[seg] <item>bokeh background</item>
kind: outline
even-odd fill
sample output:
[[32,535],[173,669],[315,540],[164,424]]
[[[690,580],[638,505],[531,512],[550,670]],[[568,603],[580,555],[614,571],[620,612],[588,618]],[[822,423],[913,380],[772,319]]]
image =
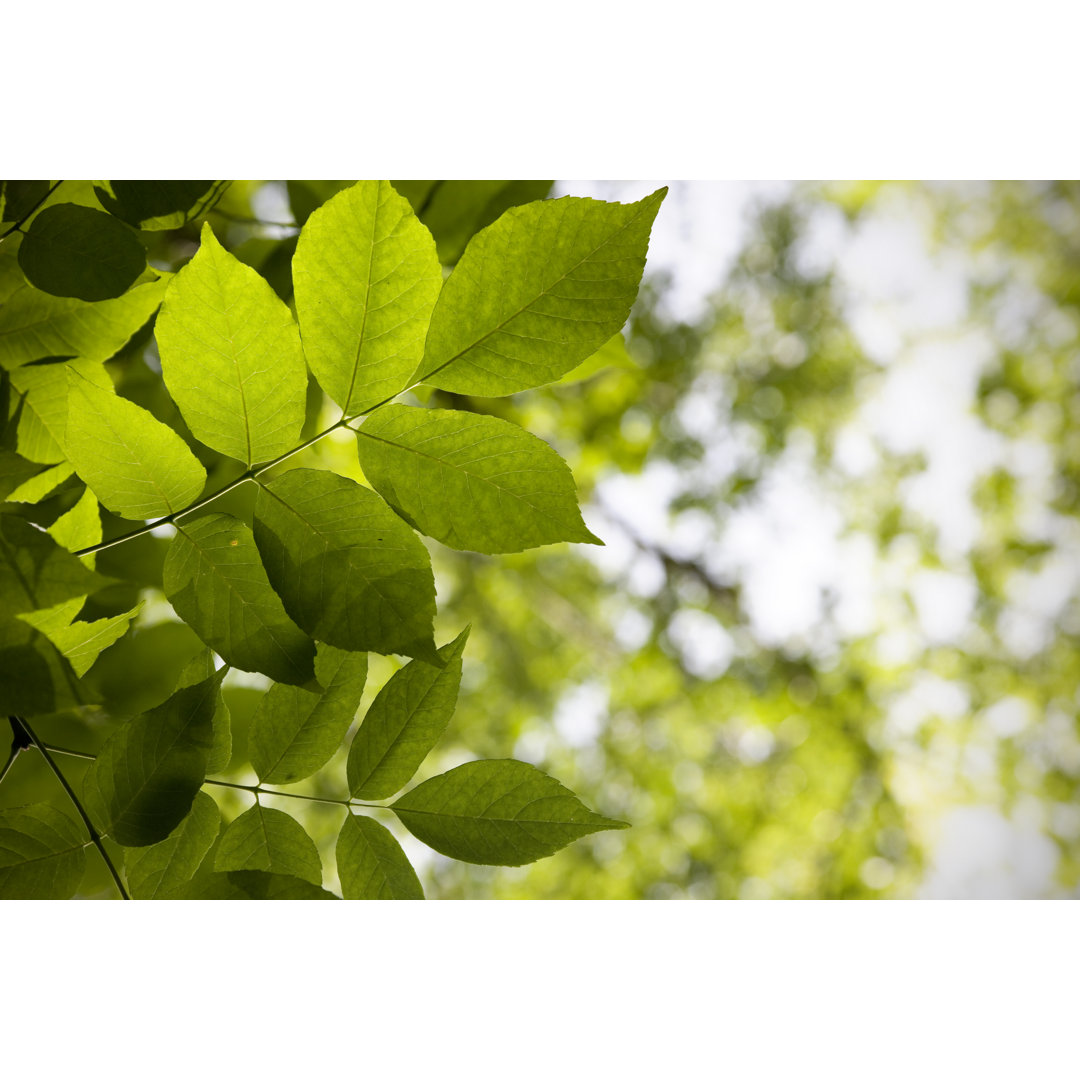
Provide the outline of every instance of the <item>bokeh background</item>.
[[[450,862],[395,829],[433,898],[715,898],[1068,897],[1080,893],[1080,520],[1080,185],[1043,183],[674,183],[656,221],[644,285],[624,343],[551,386],[500,400],[431,393],[424,400],[510,418],[551,442],[572,465],[590,529],[605,540],[605,548],[558,545],[507,558],[470,555],[431,545],[439,596],[438,642],[471,625],[458,712],[418,780],[475,757],[521,757],[552,773],[599,811],[631,822],[633,829],[592,836],[527,869],[496,869]],[[227,244],[287,295],[295,225],[341,183],[237,182],[212,222]],[[160,597],[150,597],[137,631],[102,656],[93,676],[136,707],[158,699],[197,644]],[[449,182],[425,205],[447,264],[501,198],[498,182]],[[116,361],[122,392],[176,422],[154,379],[156,352],[148,333]],[[236,751],[231,778],[254,782],[244,763],[244,729],[265,682],[234,671],[226,680]],[[535,192],[632,201],[668,181],[536,183]],[[329,856],[341,820],[338,809],[266,799],[298,815]],[[98,564],[118,576],[161,557],[164,535]],[[346,435],[306,451],[362,477]],[[297,791],[341,795],[345,756]],[[194,251],[195,237],[165,236],[159,262],[172,268]],[[44,729],[50,741],[79,748],[79,724],[61,716]],[[38,782],[29,766],[5,783],[5,805]],[[397,664],[373,655],[367,702]],[[214,788],[227,817],[247,808],[247,798]],[[111,885],[94,864],[86,895],[109,895]],[[313,390],[311,420],[338,418]]]

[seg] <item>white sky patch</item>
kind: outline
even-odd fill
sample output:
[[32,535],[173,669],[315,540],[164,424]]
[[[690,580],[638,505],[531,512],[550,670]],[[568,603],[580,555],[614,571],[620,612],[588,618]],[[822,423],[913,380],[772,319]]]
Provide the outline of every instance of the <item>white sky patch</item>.
[[973,616],[977,593],[975,581],[968,575],[939,570],[924,569],[915,573],[909,584],[920,628],[929,644],[942,644],[959,641],[963,636]]
[[684,666],[693,675],[706,679],[718,678],[726,671],[735,655],[735,646],[732,637],[712,615],[698,609],[686,608],[677,612],[670,621],[668,635],[672,643],[678,650]]
[[609,698],[607,688],[599,682],[587,682],[578,685],[561,697],[554,714],[553,721],[556,730],[564,743],[569,746],[579,748],[594,745],[603,728],[609,706]]

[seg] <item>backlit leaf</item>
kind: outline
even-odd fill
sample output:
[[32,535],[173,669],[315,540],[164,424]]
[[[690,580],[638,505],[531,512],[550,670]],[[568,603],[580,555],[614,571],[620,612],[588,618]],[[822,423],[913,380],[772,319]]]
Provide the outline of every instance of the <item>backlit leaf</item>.
[[253,900],[328,900],[339,899],[333,893],[293,876],[253,870],[212,873],[165,895],[160,899]]
[[191,180],[114,180],[95,185],[94,191],[101,204],[107,211],[136,228],[149,231],[176,229],[206,213],[218,200],[229,185],[229,181]]
[[319,643],[315,663],[316,678],[323,688],[321,694],[280,683],[275,684],[262,698],[252,719],[248,740],[252,766],[263,783],[282,784],[292,783],[311,775],[328,762],[341,744],[360,704],[367,675],[367,654],[341,650]]
[[[207,765],[207,775],[226,771],[232,755],[231,715],[218,685],[212,722],[213,730],[213,742]],[[214,655],[212,649],[204,649],[191,659],[181,672],[177,682],[177,689],[194,684],[212,676],[215,672]]]
[[250,529],[233,516],[216,513],[183,522],[171,543],[163,569],[164,590],[172,606],[205,643],[231,665],[247,671],[258,671],[279,682],[303,685],[314,679],[314,643],[292,622],[268,580]]
[[350,794],[361,799],[382,799],[393,795],[405,785],[444,732],[455,708],[462,670],[462,654],[468,635],[468,628],[438,652],[446,667],[439,668],[415,659],[391,676],[370,706],[350,748],[347,771]]
[[7,222],[19,221],[27,215],[49,194],[50,184],[49,180],[5,180],[0,183],[0,220]]
[[50,294],[93,302],[119,297],[132,285],[146,266],[146,253],[133,230],[104,212],[66,202],[46,207],[36,215],[27,229],[19,250],[19,263],[30,284]]
[[628,827],[625,823],[608,819],[587,809],[576,796],[553,778],[527,763],[507,759],[469,762],[421,784],[394,803],[391,808],[413,835],[440,853],[466,862],[518,866],[552,854],[576,839],[598,831]]
[[464,412],[389,405],[375,412],[357,432],[359,460],[366,476],[379,493],[419,530],[453,548],[491,553],[510,552],[561,541],[602,543],[585,528],[578,506],[574,481],[568,466],[547,443],[511,423],[495,417]]
[[292,267],[297,311],[306,357],[319,383],[347,414],[359,413],[405,389],[423,353],[428,324],[443,278],[431,235],[416,218],[408,202],[385,181],[362,181],[338,194],[310,215],[301,233]]
[[258,870],[294,876],[318,886],[322,880],[321,860],[315,844],[297,821],[287,813],[257,803],[227,826],[221,838],[214,864],[216,871],[245,870]]
[[389,653],[405,651],[414,641],[431,639],[435,602],[434,582],[427,552],[418,538],[373,491],[329,471],[295,469],[273,479],[258,489],[253,532],[270,580],[292,618],[313,637],[343,649]]
[[350,813],[343,825],[336,844],[336,864],[344,898],[358,900],[424,900],[423,889],[417,876],[397,841],[385,827],[370,818]]
[[27,481],[8,494],[6,501],[36,504],[42,500],[74,474],[74,470],[70,463],[64,462],[46,469]]
[[215,696],[221,676],[217,675],[177,691],[166,702],[126,723],[107,739],[84,779],[84,802],[96,824],[117,842],[125,846],[147,846],[164,840],[189,813],[196,794],[204,781],[213,734],[212,724]]
[[624,326],[637,292],[644,266],[651,226],[667,189],[661,189],[638,203],[627,205],[575,198],[539,201],[508,210],[496,222],[474,236],[443,287],[431,319],[423,360],[413,378],[451,392],[488,396],[509,394],[553,381],[586,359]]
[[180,436],[142,407],[101,388],[69,368],[69,401],[64,448],[76,471],[106,508],[123,518],[138,520],[168,515],[191,504],[203,491],[207,473]]
[[220,829],[220,813],[214,799],[201,790],[196,796],[189,813],[166,839],[146,847],[124,849],[125,874],[130,893],[134,899],[155,899],[191,880],[217,837]]
[[[52,616],[59,610],[55,608],[23,614],[18,617],[45,635],[70,663],[77,676],[82,677],[93,666],[101,652],[113,644],[125,634],[131,621],[138,613],[142,606],[141,600],[134,608],[122,614],[91,621],[72,621],[69,616],[62,626]],[[60,604],[59,609],[64,610],[61,621],[70,609]]]
[[164,380],[193,435],[211,448],[247,464],[270,460],[296,447],[304,420],[307,373],[299,333],[290,311],[261,276],[222,248],[208,224],[204,224],[199,252],[172,280],[155,327]]
[[73,896],[81,883],[85,868],[85,846],[88,840],[83,826],[44,802],[31,805],[0,810],[0,899],[67,899]]

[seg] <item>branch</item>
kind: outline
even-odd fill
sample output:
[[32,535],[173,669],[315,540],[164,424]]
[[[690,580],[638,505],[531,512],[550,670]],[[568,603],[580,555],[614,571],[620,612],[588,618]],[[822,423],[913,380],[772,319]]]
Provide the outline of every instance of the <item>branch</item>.
[[92,842],[94,843],[106,864],[120,893],[122,899],[127,900],[131,899],[122,880],[97,831],[77,796],[51,756],[45,744],[41,742],[25,720],[19,717],[12,717],[13,728],[17,723],[23,729],[33,744],[41,753],[52,771],[68,795],[87,828]]

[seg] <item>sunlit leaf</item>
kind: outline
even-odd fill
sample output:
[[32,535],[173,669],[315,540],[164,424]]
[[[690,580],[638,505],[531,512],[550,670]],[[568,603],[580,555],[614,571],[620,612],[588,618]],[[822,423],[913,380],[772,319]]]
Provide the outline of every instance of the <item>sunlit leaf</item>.
[[462,669],[462,654],[469,632],[467,628],[451,643],[438,650],[445,667],[439,668],[418,660],[411,661],[389,679],[371,704],[350,748],[347,771],[350,794],[361,799],[382,799],[393,795],[405,785],[445,731],[455,707]]
[[0,899],[67,899],[74,895],[82,880],[85,868],[85,845],[88,839],[84,827],[48,804],[38,803],[32,805],[0,810]]
[[227,826],[221,838],[214,864],[216,871],[245,870],[258,870],[298,877],[317,886],[321,885],[322,877],[321,861],[316,846],[300,824],[287,813],[257,803]]
[[474,236],[442,290],[432,316],[423,359],[413,378],[451,392],[489,396],[509,394],[553,381],[583,361],[623,327],[636,296],[645,261],[651,226],[667,188],[629,205],[574,198],[541,201],[508,210],[495,223]]
[[417,876],[397,841],[385,827],[370,818],[349,813],[343,825],[336,844],[336,864],[344,898],[358,900],[424,900],[423,889]]
[[228,186],[229,181],[191,180],[114,180],[95,185],[95,193],[102,206],[109,212],[134,227],[148,231],[177,229],[206,213],[218,200]]
[[29,613],[22,614],[18,617],[43,633],[71,664],[76,674],[81,678],[92,667],[101,653],[125,634],[131,621],[138,613],[142,606],[141,600],[135,607],[122,614],[91,621],[71,621],[66,605]]
[[391,807],[412,834],[440,853],[466,862],[518,866],[552,854],[575,840],[598,831],[628,827],[588,810],[575,795],[553,778],[525,762],[505,759],[469,762],[421,784],[396,801]]
[[368,479],[380,494],[418,529],[451,547],[488,553],[510,552],[561,541],[602,543],[586,529],[578,507],[573,477],[566,463],[543,440],[500,418],[456,411],[423,409],[391,404],[373,414],[357,432],[359,459]]
[[220,829],[220,813],[214,800],[202,790],[196,796],[190,811],[166,839],[146,847],[124,849],[125,875],[130,893],[134,899],[155,899],[191,880],[217,837]]

